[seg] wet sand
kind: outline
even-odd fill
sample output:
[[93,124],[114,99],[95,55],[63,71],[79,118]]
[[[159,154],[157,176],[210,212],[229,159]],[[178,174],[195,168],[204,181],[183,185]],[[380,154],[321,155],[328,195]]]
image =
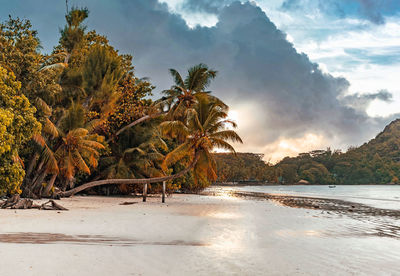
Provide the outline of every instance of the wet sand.
[[[399,222],[398,217],[355,212],[342,212],[324,209],[323,204],[318,208],[293,208],[283,200],[255,199],[254,195],[243,197],[234,196],[226,191],[215,196],[193,195],[177,195],[167,198],[167,204],[161,204],[159,198],[151,198],[144,204],[139,199],[102,197],[73,197],[59,202],[71,211],[5,210],[0,210],[0,275],[233,275],[396,275],[400,261],[400,239],[398,233]],[[119,205],[127,201],[138,201],[136,205]],[[379,236],[378,232],[390,234]]]
[[[277,194],[261,193],[257,192],[235,191],[233,190],[229,192],[225,191],[222,193],[228,193],[232,196],[253,199],[261,199],[272,200],[285,206],[297,208],[315,209],[329,211],[342,214],[346,214],[353,217],[358,216],[360,217],[365,216],[386,216],[400,219],[400,209],[397,210],[391,209],[378,208],[364,204],[339,199],[303,196],[298,196]],[[212,191],[203,194],[218,195],[219,192]]]

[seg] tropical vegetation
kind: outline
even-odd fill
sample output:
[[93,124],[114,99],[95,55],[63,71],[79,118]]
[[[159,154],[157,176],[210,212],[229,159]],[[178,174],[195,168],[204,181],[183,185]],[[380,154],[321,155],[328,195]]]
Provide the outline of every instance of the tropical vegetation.
[[184,78],[176,69],[169,69],[174,84],[163,92],[163,96],[157,100],[151,98],[154,87],[147,78],[139,78],[135,75],[132,56],[118,53],[105,37],[94,31],[88,31],[84,23],[89,14],[87,9],[74,8],[66,16],[66,24],[60,31],[60,38],[52,53],[47,55],[40,52],[40,41],[29,20],[11,18],[0,24],[0,157],[2,164],[0,171],[0,194],[21,194],[26,197],[39,197],[68,196],[84,190],[94,193],[131,193],[148,184],[150,190],[156,191],[160,182],[167,181],[169,190],[197,191],[211,184],[218,176],[213,150],[219,148],[235,152],[229,141],[242,142],[234,130],[236,124],[227,118],[228,106],[207,90],[212,80],[217,76],[218,72],[201,63],[190,68]]

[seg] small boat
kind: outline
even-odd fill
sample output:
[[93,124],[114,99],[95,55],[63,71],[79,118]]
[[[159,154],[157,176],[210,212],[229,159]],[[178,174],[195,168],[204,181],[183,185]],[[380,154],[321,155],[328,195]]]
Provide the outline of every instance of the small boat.
[[332,188],[336,188],[336,186],[334,185],[330,185],[327,187]]

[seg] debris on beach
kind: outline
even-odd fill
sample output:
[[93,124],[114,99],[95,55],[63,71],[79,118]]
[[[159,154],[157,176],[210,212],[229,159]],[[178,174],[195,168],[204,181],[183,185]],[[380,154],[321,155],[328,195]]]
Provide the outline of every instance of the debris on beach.
[[125,201],[127,202],[123,202],[118,205],[131,205],[139,203],[137,202],[129,202]]
[[32,199],[24,198],[20,198],[20,195],[17,194],[12,196],[6,200],[2,202],[0,202],[0,208],[3,209],[29,209],[50,210],[58,210],[67,211],[68,209],[55,202],[55,201],[51,199],[44,203],[40,204],[35,204]]

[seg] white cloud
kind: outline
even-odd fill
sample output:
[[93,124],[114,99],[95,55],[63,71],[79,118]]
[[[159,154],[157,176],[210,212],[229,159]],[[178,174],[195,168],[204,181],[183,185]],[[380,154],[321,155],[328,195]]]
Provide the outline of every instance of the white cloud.
[[[400,88],[398,76],[400,76],[400,18],[393,16],[386,19],[386,23],[381,25],[375,25],[359,19],[349,19],[327,20],[317,15],[314,20],[300,14],[296,16],[291,13],[291,23],[286,25],[282,17],[272,16],[272,20],[277,19],[279,26],[284,29],[293,40],[293,44],[298,50],[307,54],[311,60],[319,64],[320,69],[337,77],[344,77],[351,83],[347,93],[373,93],[382,89],[387,89],[394,95],[393,102],[373,101],[367,111],[368,115],[376,117],[388,116],[399,112],[400,102]],[[324,34],[320,34],[319,30],[325,30]],[[274,14],[281,14],[280,11]]]

